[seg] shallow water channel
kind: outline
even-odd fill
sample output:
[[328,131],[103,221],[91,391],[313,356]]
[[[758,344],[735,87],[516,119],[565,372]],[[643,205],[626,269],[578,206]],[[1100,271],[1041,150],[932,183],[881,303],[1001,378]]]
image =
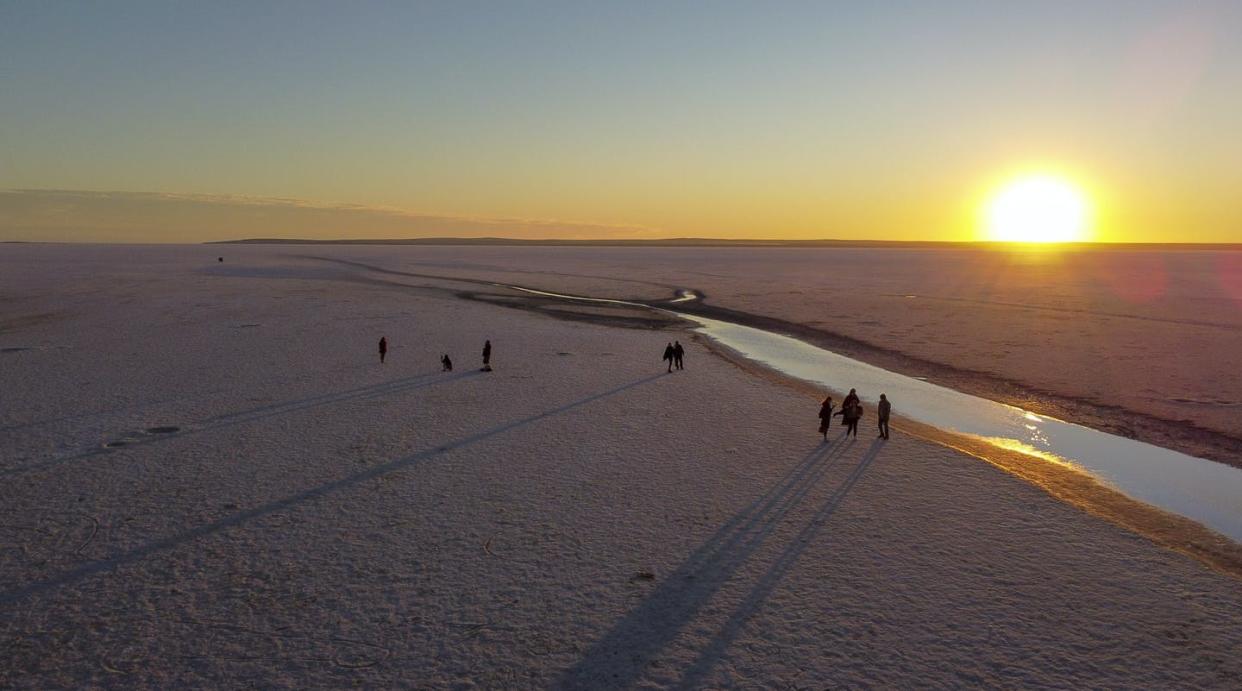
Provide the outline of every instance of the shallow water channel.
[[[658,309],[698,325],[697,331],[753,361],[789,376],[839,391],[856,388],[872,417],[879,394],[887,394],[895,414],[951,432],[975,438],[1005,449],[1021,451],[1031,456],[1031,462],[1061,462],[1087,473],[1100,482],[1138,500],[1194,520],[1242,543],[1242,469],[1207,460],[1034,413],[869,365],[794,338],[754,328],[628,301],[558,294],[514,286],[504,286],[523,292],[560,298]],[[697,298],[689,291],[679,291],[678,303]]]
[[978,438],[1000,447],[1030,453],[1033,462],[1059,461],[1069,464],[1133,498],[1195,520],[1242,543],[1242,473],[1240,469],[1034,413],[872,366],[790,337],[740,325],[679,313],[682,318],[699,325],[698,331],[747,358],[795,378],[838,390],[857,389],[872,417],[879,394],[884,392],[892,403],[894,413],[951,432]]

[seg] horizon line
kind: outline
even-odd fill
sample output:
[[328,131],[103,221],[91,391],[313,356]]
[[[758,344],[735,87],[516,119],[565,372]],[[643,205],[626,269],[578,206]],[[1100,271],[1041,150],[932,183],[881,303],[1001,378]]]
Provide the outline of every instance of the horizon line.
[[796,247],[897,249],[904,248],[946,248],[1054,250],[1059,249],[1082,250],[1130,250],[1242,251],[1242,243],[1232,243],[1087,241],[1032,243],[980,240],[869,240],[826,238],[816,239],[775,239],[695,237],[691,236],[660,238],[571,239],[555,238],[534,239],[493,236],[440,236],[416,238],[313,239],[309,238],[247,238],[194,242],[105,242],[0,240],[0,244],[129,245],[225,245],[234,244],[295,245],[418,245],[445,246],[515,246],[726,247],[771,248]]

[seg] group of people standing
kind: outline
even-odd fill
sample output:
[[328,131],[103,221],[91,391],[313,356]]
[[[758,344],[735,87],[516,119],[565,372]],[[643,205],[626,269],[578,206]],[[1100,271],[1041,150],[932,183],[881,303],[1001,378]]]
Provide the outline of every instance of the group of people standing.
[[666,346],[663,356],[663,360],[667,362],[668,366],[667,372],[671,372],[674,367],[679,370],[684,370],[683,359],[685,351],[679,341],[674,341]]
[[[822,403],[819,413],[820,422],[819,431],[827,442],[832,417],[841,416],[846,428],[846,435],[857,437],[858,424],[863,415],[863,407],[855,389],[851,388],[848,394],[842,402],[841,409],[836,411],[832,396],[826,397]],[[667,364],[667,371],[671,372],[674,367],[679,370],[684,370],[683,361],[685,350],[678,340],[666,345],[662,358]],[[891,405],[885,394],[881,394],[877,407],[879,438],[889,440],[889,421],[891,413]],[[482,351],[483,371],[491,372],[491,340],[486,340]],[[385,362],[388,349],[387,337],[381,337],[378,344],[378,351],[381,364]],[[443,371],[453,371],[452,361],[447,353],[440,358]]]
[[[480,371],[491,372],[492,368],[490,364],[491,352],[491,345],[490,340],[485,340],[482,352],[482,356],[483,366]],[[378,343],[378,351],[381,364],[385,362],[388,349],[388,344],[386,336],[382,336]],[[449,355],[446,353],[439,359],[442,366],[442,371],[453,371],[453,363]]]
[[[835,407],[831,396],[825,398],[821,405],[819,414],[820,422],[819,432],[827,439],[832,417],[841,416],[846,428],[846,435],[856,437],[858,424],[863,415],[863,408],[855,389],[851,388],[848,394],[842,402],[841,409],[834,413]],[[889,421],[891,414],[891,405],[885,394],[881,394],[877,407],[879,439],[889,439]]]

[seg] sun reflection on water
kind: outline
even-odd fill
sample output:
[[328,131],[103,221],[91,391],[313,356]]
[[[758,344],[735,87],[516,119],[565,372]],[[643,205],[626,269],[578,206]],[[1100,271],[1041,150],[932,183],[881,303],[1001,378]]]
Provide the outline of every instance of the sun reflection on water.
[[1052,453],[1039,449],[1031,445],[1016,439],[1001,437],[990,437],[974,435],[967,435],[1002,449],[1021,453],[1065,467],[1080,471],[1084,471],[1079,465],[1070,460]]

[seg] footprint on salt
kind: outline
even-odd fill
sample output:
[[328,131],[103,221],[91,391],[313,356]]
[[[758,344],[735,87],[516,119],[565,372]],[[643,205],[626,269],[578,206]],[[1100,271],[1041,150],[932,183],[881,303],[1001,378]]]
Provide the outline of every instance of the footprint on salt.
[[333,659],[333,663],[340,667],[351,669],[361,669],[378,665],[391,655],[391,650],[384,645],[362,641],[334,637],[330,640],[334,644],[335,652]]

